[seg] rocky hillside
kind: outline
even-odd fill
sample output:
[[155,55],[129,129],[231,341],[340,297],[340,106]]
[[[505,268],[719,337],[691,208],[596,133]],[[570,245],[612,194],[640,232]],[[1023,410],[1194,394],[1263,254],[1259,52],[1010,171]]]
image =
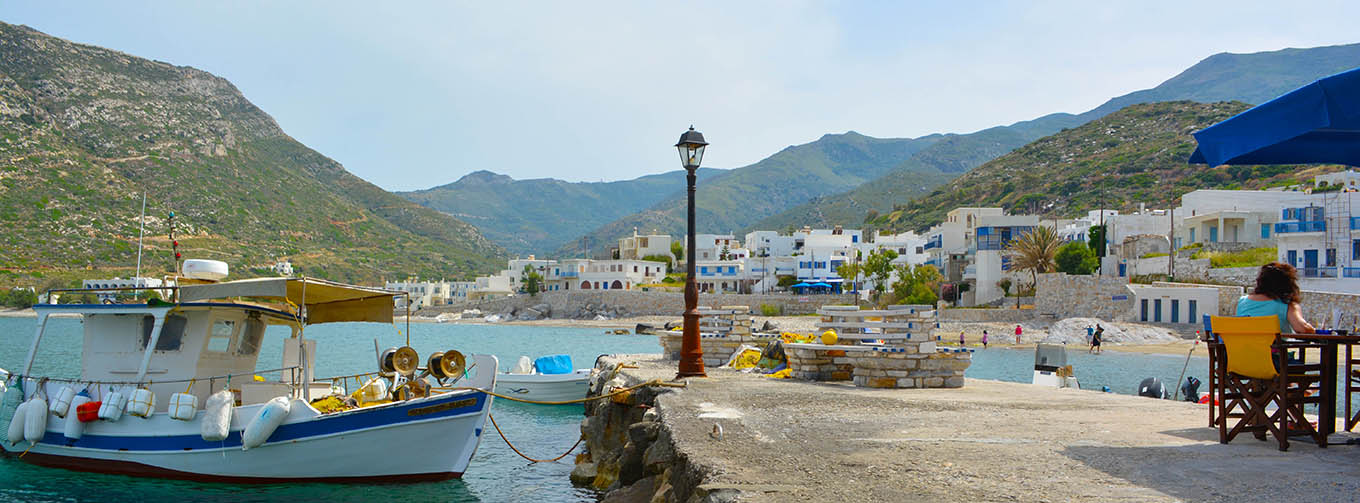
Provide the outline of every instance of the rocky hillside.
[[1123,211],[1135,209],[1139,203],[1165,209],[1186,192],[1208,188],[1249,189],[1291,184],[1317,170],[1291,166],[1222,166],[1213,168],[1186,163],[1195,146],[1191,133],[1250,108],[1241,102],[1200,103],[1181,101],[1133,105],[1086,124],[1036,141],[982,165],[924,196],[870,219],[869,223],[880,228],[896,230],[922,230],[942,220],[946,212],[961,206],[998,206],[1014,212],[1030,212],[1052,217],[1073,217],[1102,206]]
[[[397,193],[409,200],[448,214],[477,226],[484,235],[516,254],[547,254],[573,238],[580,236],[610,222],[648,207],[663,199],[683,195],[685,188],[685,171],[677,170],[624,181],[574,183],[553,179],[515,180],[508,176],[485,171],[472,172],[453,183],[419,191]],[[697,172],[698,183],[702,184],[725,171],[703,168]],[[639,228],[639,232],[650,232],[652,228]]]
[[348,173],[341,165],[286,136],[273,119],[245,99],[230,82],[205,72],[62,40],[25,27],[0,23],[0,265],[0,285],[34,283],[42,276],[77,269],[130,272],[137,255],[138,218],[143,190],[148,194],[146,268],[154,274],[171,268],[166,216],[173,211],[184,256],[226,260],[239,277],[280,257],[288,257],[307,275],[366,282],[408,274],[457,277],[493,270],[504,252],[468,224],[400,198]]
[[932,167],[946,173],[961,173],[1039,138],[1098,119],[1130,105],[1165,101],[1188,100],[1204,103],[1231,101],[1259,104],[1322,77],[1360,66],[1360,44],[1242,54],[1222,53],[1210,56],[1154,88],[1138,91],[1110,99],[1099,107],[1077,115],[1062,113],[1052,114],[1033,120],[954,137],[951,141],[930,146],[879,178],[847,192],[823,196],[761,221],[755,227],[770,229],[807,225],[822,227],[834,225],[857,225],[934,188],[936,179],[927,175]]

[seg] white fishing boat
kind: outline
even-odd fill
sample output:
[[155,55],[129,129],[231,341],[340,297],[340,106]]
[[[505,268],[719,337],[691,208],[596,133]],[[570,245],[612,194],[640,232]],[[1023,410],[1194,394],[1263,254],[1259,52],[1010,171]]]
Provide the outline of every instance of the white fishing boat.
[[[183,271],[198,278],[176,280],[171,301],[136,304],[36,304],[37,330],[21,372],[8,377],[3,412],[11,433],[3,444],[4,453],[33,464],[83,471],[210,481],[244,482],[441,480],[463,475],[479,443],[493,398],[482,390],[493,389],[498,362],[494,356],[476,355],[465,359],[455,351],[434,354],[423,369],[414,350],[407,346],[382,353],[379,371],[345,378],[313,378],[316,341],[302,337],[308,325],[338,322],[392,322],[395,291],[300,278],[272,278],[217,282],[225,273],[225,263],[206,264],[222,274],[193,274],[209,261],[186,261]],[[79,374],[74,376],[39,376],[34,368],[62,368],[62,362],[36,362],[50,317],[59,314],[78,314],[84,319]],[[284,364],[271,372],[256,369],[266,325],[289,326],[292,335],[284,341]]]
[[1032,384],[1060,388],[1080,388],[1079,381],[1075,376],[1072,367],[1066,363],[1066,353],[1065,346],[1057,344],[1037,344],[1035,352],[1035,359],[1033,379]]
[[540,358],[532,362],[527,356],[521,356],[515,367],[510,372],[498,374],[495,392],[503,395],[540,402],[560,402],[586,398],[591,369],[572,369],[571,358],[566,355],[555,355]]

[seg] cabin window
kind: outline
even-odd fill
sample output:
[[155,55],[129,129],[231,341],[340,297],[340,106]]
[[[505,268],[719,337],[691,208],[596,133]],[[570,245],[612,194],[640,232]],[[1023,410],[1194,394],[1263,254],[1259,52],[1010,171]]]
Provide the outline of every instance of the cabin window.
[[258,351],[265,329],[265,325],[258,316],[252,316],[246,320],[244,329],[239,341],[236,353],[239,356],[249,356],[254,354]]
[[227,352],[238,323],[234,320],[214,320],[207,342],[206,351],[223,353]]
[[[154,351],[176,351],[180,350],[185,329],[188,321],[186,317],[176,314],[171,314],[166,317],[163,324]],[[155,323],[155,317],[146,314],[143,318],[142,327],[142,335],[140,349],[144,350],[149,342],[151,333]]]

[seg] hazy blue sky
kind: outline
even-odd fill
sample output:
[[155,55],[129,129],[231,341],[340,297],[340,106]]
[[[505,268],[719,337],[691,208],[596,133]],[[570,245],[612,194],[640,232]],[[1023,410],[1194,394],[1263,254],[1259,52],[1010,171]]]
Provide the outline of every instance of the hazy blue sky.
[[576,181],[616,180],[680,168],[672,144],[691,122],[713,143],[704,165],[726,169],[753,163],[787,146],[850,130],[881,137],[912,137],[937,132],[967,132],[1057,112],[1083,112],[1116,95],[1153,86],[1216,52],[1248,52],[1357,42],[1360,2],[1002,2],[875,2],[869,1],[687,2],[227,2],[0,0],[0,21],[27,25],[60,37],[208,71],[229,79],[296,139],[344,164],[350,171],[387,189],[410,190],[447,183],[480,168],[523,178],[553,177]]

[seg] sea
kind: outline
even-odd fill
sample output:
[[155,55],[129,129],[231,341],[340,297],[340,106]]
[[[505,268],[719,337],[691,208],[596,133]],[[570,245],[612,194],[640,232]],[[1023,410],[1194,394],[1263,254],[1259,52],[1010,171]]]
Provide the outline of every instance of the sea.
[[[489,428],[466,474],[459,480],[409,484],[286,484],[244,485],[188,482],[83,473],[32,466],[10,458],[0,458],[0,502],[172,501],[410,501],[567,503],[598,501],[599,493],[570,484],[573,454],[551,463],[531,463],[518,456]],[[410,326],[410,343],[422,356],[443,350],[496,355],[506,370],[522,355],[570,354],[577,368],[589,367],[600,354],[655,353],[661,350],[655,336],[616,335],[599,328],[418,323]],[[1111,352],[1099,355],[1068,349],[1068,363],[1073,365],[1083,388],[1133,395],[1141,379],[1158,376],[1171,392],[1183,371],[1204,380],[1207,364],[1202,347],[1194,357]],[[492,411],[506,436],[530,457],[553,458],[572,447],[579,435],[583,406],[537,406],[497,400]],[[306,336],[317,341],[317,376],[349,375],[375,370],[374,339],[383,348],[405,343],[405,325],[347,323],[307,327]],[[79,373],[82,326],[77,318],[51,318],[33,374],[69,377]],[[1018,382],[1032,381],[1033,351],[995,348],[975,350],[968,377]],[[21,366],[37,324],[33,318],[0,318],[0,367],[16,372]],[[274,326],[267,332],[257,367],[262,370],[280,367],[287,330]],[[393,452],[391,456],[422,456],[421,452]]]

